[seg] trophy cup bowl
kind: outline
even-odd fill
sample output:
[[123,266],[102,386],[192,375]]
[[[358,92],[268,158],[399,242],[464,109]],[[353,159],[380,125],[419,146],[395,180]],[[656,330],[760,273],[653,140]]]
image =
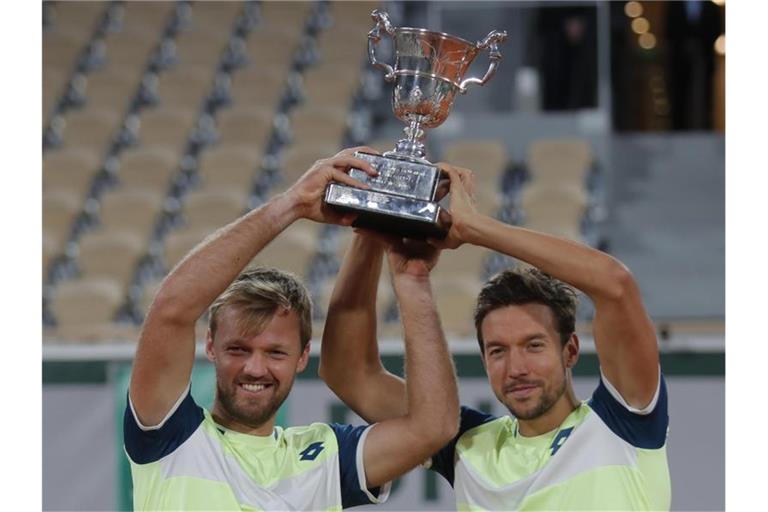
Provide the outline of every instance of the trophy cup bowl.
[[[393,28],[386,12],[375,10],[371,14],[376,26],[368,33],[368,53],[371,64],[385,72],[384,80],[395,83],[392,92],[392,106],[395,116],[408,125],[404,130],[406,136],[397,142],[394,150],[379,155],[357,152],[355,156],[370,162],[380,173],[374,178],[357,169],[352,169],[349,174],[372,188],[365,190],[333,182],[327,187],[325,198],[326,203],[341,210],[359,213],[354,225],[412,238],[445,238],[449,226],[445,215],[435,198],[441,170],[426,159],[424,129],[437,127],[447,119],[458,92],[464,95],[470,85],[483,85],[492,78],[501,59],[498,44],[506,40],[506,32],[492,31],[481,41],[475,43],[444,33],[409,27]],[[375,50],[383,34],[390,36],[394,42],[395,62],[394,66],[378,61]],[[465,78],[468,69],[479,53],[485,49],[489,50],[490,66],[482,78]]]

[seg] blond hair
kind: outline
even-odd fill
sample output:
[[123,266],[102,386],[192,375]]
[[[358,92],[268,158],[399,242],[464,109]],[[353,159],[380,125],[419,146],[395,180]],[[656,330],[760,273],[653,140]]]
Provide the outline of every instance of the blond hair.
[[306,288],[294,274],[273,268],[265,267],[255,267],[244,270],[227,289],[214,301],[209,310],[209,329],[214,337],[218,324],[218,313],[223,308],[236,308],[239,313],[239,327],[250,332],[261,332],[280,307],[295,311],[299,318],[301,348],[303,350],[311,338],[312,324],[312,303]]

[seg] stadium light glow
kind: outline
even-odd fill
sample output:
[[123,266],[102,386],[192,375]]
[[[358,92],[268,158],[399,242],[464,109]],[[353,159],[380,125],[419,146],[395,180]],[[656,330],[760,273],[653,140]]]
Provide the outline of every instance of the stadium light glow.
[[719,55],[725,55],[725,34],[721,34],[717,39],[714,44],[714,48],[715,52]]
[[646,18],[642,17],[638,17],[633,20],[631,24],[632,30],[637,34],[644,34],[649,31],[650,27],[650,23]]
[[647,32],[640,35],[638,39],[639,44],[643,49],[648,50],[653,49],[656,45],[656,37],[651,32]]
[[641,16],[643,12],[643,7],[639,2],[635,1],[631,1],[626,3],[624,9],[625,13],[628,17],[635,18]]

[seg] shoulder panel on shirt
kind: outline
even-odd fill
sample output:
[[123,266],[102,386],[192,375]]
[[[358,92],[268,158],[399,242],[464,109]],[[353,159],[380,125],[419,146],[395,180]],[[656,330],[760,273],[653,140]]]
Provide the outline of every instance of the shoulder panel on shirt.
[[497,417],[476,410],[462,405],[460,413],[460,428],[456,437],[432,457],[430,462],[428,468],[439,473],[452,485],[454,481],[455,450],[457,441],[467,432],[481,425],[497,419]]
[[362,448],[368,429],[373,427],[368,425],[362,426],[355,426],[335,423],[330,425],[334,432],[338,443],[339,459],[340,483],[343,508],[380,502],[385,500],[388,494],[389,484],[381,487],[367,488],[362,457]]
[[144,427],[135,416],[129,395],[124,415],[123,432],[126,452],[133,462],[137,464],[146,464],[154,462],[171,453],[187,440],[201,424],[204,418],[203,410],[195,403],[188,388],[185,395],[171,412],[167,418],[156,427]]
[[609,390],[602,377],[598,386],[588,404],[615,434],[625,441],[638,448],[649,449],[659,449],[665,445],[667,434],[667,429],[669,421],[666,384],[663,375],[660,374],[659,385],[655,407],[646,414],[638,414],[627,409]]

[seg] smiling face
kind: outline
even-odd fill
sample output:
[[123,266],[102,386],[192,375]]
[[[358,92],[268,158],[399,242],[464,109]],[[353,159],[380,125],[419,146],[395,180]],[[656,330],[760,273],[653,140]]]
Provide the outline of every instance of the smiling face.
[[266,435],[272,432],[275,414],[290,392],[295,376],[306,367],[309,355],[309,343],[302,350],[300,338],[300,324],[298,314],[280,306],[272,317],[259,332],[247,329],[240,320],[241,312],[235,307],[224,307],[218,313],[218,325],[213,338],[209,332],[206,348],[207,357],[216,365],[217,390],[213,414],[222,425],[237,431]]
[[488,312],[481,325],[484,348],[483,357],[491,386],[496,396],[518,420],[538,422],[547,430],[550,423],[559,424],[571,410],[568,373],[567,369],[575,364],[578,352],[578,341],[574,335],[563,346],[560,335],[556,329],[554,315],[549,307],[538,303],[504,306]]

